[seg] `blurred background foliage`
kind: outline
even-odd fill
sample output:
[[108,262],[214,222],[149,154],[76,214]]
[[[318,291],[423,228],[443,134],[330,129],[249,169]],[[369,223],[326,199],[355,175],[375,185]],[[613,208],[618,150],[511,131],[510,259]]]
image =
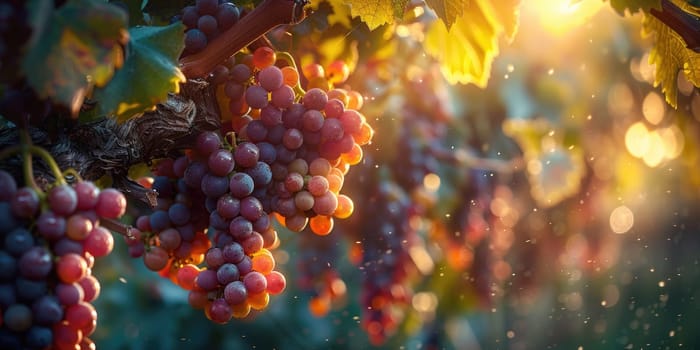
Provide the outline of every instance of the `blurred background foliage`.
[[[95,304],[100,315],[94,339],[101,349],[367,349],[655,349],[700,348],[695,332],[700,326],[700,269],[697,252],[700,245],[700,93],[679,74],[677,109],[669,106],[654,81],[654,68],[647,62],[652,43],[641,35],[641,14],[623,17],[602,1],[555,2],[536,0],[521,3],[518,32],[510,42],[501,37],[486,88],[448,83],[438,63],[424,51],[426,27],[435,17],[416,1],[401,22],[371,30],[357,20],[328,21],[334,8],[322,1],[303,23],[268,34],[278,50],[292,52],[302,65],[344,59],[354,70],[348,83],[366,97],[363,111],[377,132],[362,164],[351,168],[344,185],[357,210],[351,218],[337,221],[335,231],[325,238],[279,230],[282,246],[274,256],[289,283],[286,292],[272,299],[266,311],[220,327],[187,305],[186,292],[145,269],[140,261],[130,259],[121,240],[112,255],[96,262],[95,273],[102,283],[102,294]],[[369,305],[363,295],[379,285],[366,277],[372,270],[365,254],[387,221],[408,255],[387,251],[399,261],[389,269],[403,272],[391,282],[404,288],[386,311],[395,326],[382,344],[372,339],[362,318]]]

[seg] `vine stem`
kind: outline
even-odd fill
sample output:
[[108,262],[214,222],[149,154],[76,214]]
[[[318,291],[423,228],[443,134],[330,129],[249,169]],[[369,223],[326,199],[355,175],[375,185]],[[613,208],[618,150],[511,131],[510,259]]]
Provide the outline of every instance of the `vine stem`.
[[134,228],[130,225],[127,225],[117,220],[113,219],[109,219],[102,218],[100,221],[100,225],[110,230],[110,231],[118,233],[128,238],[134,237],[133,236],[130,231]]
[[684,40],[687,48],[700,54],[700,18],[684,11],[669,0],[661,0],[661,12],[653,7],[650,11],[651,14],[673,30]]
[[252,11],[242,18],[234,25],[208,44],[204,50],[196,54],[187,56],[180,60],[180,69],[187,78],[199,78],[204,77],[208,74],[219,64],[257,39],[278,25],[287,24],[296,24],[304,18],[304,7],[308,2],[297,0],[265,0]]

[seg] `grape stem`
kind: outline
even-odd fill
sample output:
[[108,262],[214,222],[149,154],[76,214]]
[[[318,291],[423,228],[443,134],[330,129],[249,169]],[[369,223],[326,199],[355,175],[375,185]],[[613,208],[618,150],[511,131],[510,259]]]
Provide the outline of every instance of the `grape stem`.
[[111,219],[101,218],[100,221],[100,225],[108,229],[113,232],[115,232],[129,238],[133,237],[130,231],[134,228],[130,225],[127,225],[115,219]]
[[[293,57],[287,52],[277,52],[277,58],[284,61],[298,72],[300,72]],[[297,81],[293,89],[296,95],[297,96],[301,97],[306,94],[305,90],[301,86],[299,78],[297,78]]]
[[284,24],[296,24],[304,18],[304,7],[307,1],[283,0],[265,0],[252,11],[242,18],[234,25],[208,44],[204,50],[196,54],[187,56],[180,60],[180,68],[185,76],[189,78],[199,78],[204,77],[212,71],[215,67],[226,59],[250,44],[276,26]]

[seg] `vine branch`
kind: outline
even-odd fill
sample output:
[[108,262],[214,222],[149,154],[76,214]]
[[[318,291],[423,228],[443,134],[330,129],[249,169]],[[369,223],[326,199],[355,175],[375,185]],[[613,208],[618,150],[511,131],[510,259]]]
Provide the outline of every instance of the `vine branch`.
[[700,18],[684,11],[669,0],[661,0],[661,11],[652,7],[650,13],[678,34],[685,42],[687,48],[700,54]]
[[284,24],[295,24],[301,21],[305,16],[304,7],[308,2],[303,0],[265,0],[252,11],[243,17],[234,25],[208,44],[204,50],[198,53],[184,57],[180,61],[180,68],[187,78],[200,78],[205,76],[224,60],[250,44],[276,26]]

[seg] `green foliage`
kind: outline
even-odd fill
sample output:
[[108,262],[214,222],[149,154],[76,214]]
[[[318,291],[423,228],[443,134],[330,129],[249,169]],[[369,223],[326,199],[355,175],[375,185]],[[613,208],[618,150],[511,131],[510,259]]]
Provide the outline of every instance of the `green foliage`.
[[[127,16],[120,8],[99,1],[89,0],[75,0],[67,3],[56,11],[45,17],[46,23],[37,23],[43,16],[33,15],[35,32],[27,48],[26,56],[22,64],[22,70],[31,86],[43,97],[49,97],[59,104],[67,106],[76,114],[91,86],[102,86],[110,80],[114,72],[123,62],[123,45],[129,40],[126,30]],[[33,10],[40,11],[43,6],[35,6]]]
[[124,67],[118,71],[110,83],[103,88],[95,91],[94,98],[99,101],[99,114],[113,114],[122,121],[153,107],[158,103],[166,99],[169,92],[178,92],[179,84],[186,79],[177,66],[177,60],[184,47],[184,32],[183,25],[179,22],[165,27],[135,27],[129,31],[131,38]]

